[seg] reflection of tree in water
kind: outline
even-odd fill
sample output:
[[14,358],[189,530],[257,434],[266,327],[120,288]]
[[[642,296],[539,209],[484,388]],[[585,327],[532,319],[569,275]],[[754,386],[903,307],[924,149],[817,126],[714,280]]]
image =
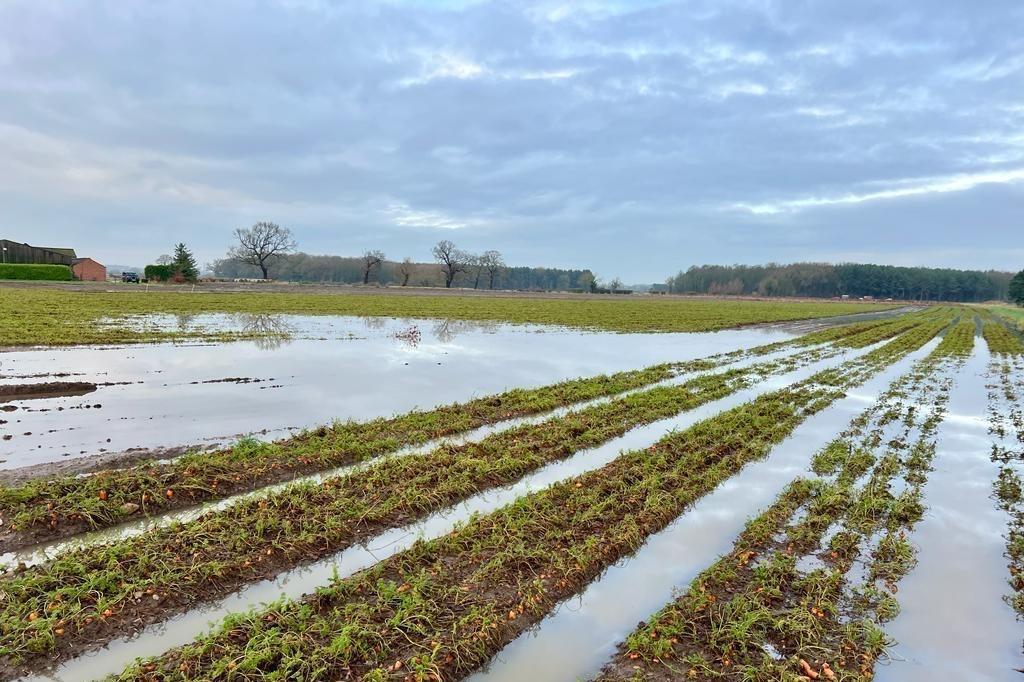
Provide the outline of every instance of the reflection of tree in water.
[[444,319],[436,322],[432,330],[434,336],[439,342],[448,343],[454,340],[458,335],[469,332],[479,332],[492,333],[498,329],[501,323],[493,321],[475,321]]
[[288,344],[295,332],[295,328],[285,322],[279,317],[269,314],[239,314],[235,318],[241,334],[252,339],[257,347],[264,350],[272,350],[280,348]]
[[385,328],[389,318],[381,317],[363,317],[362,319],[365,327],[369,330],[380,330]]
[[178,331],[183,332],[189,331],[190,328],[193,324],[197,316],[197,313],[179,312],[174,314],[176,321]]

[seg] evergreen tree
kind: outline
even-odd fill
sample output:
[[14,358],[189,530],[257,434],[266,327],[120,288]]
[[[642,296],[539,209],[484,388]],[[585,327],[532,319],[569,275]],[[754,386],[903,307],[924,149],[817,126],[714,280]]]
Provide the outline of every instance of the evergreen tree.
[[1024,269],[1015,275],[1010,282],[1008,292],[1010,300],[1018,305],[1024,306]]
[[198,277],[198,267],[194,256],[185,245],[184,243],[180,243],[175,246],[173,260],[171,264],[173,270],[181,275],[185,280],[194,282]]

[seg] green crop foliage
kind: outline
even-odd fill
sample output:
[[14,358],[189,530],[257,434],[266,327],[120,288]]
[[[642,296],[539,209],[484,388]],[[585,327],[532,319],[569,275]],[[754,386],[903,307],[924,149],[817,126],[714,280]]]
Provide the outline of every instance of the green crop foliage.
[[71,269],[67,266],[63,265],[37,264],[0,264],[0,280],[22,280],[45,281],[71,281],[73,278]]
[[0,347],[13,346],[155,342],[193,338],[218,341],[236,340],[253,336],[244,332],[219,332],[200,328],[181,332],[137,323],[154,314],[193,315],[208,313],[383,316],[402,318],[434,318],[553,325],[592,330],[623,332],[688,332],[711,331],[763,323],[810,319],[886,309],[876,304],[740,301],[664,298],[590,298],[556,299],[486,296],[428,296],[259,292],[217,293],[185,288],[176,291],[139,289],[111,292],[42,287],[0,287]]
[[995,321],[986,321],[983,326],[983,335],[988,345],[991,352],[995,354],[1018,355],[1024,354],[1024,346],[1019,337],[1008,331],[1004,325]]

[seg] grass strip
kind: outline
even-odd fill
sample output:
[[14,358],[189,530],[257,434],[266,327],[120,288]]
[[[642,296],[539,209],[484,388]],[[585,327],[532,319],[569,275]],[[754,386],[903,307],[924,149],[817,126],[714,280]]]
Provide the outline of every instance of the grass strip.
[[889,309],[894,305],[822,302],[762,301],[663,297],[583,297],[568,299],[550,299],[531,297],[317,293],[245,292],[229,293],[182,289],[178,291],[101,291],[39,286],[0,286],[0,347],[157,342],[192,339],[227,341],[261,336],[243,332],[225,332],[204,328],[200,320],[187,330],[173,330],[146,323],[146,315],[248,314],[343,315],[490,321],[550,325],[618,332],[703,332],[771,322],[794,321]]
[[821,349],[745,368],[699,376],[679,385],[658,386],[534,425],[525,425],[489,436],[477,443],[445,445],[423,455],[384,460],[366,470],[316,483],[299,483],[264,499],[249,499],[186,524],[177,523],[114,543],[67,552],[51,562],[5,575],[0,587],[8,597],[0,607],[0,630],[4,635],[0,656],[15,664],[44,653],[51,658],[71,652],[84,643],[93,644],[120,632],[129,633],[141,622],[164,618],[197,602],[229,594],[242,585],[293,566],[341,551],[346,547],[449,506],[487,488],[509,484],[544,465],[598,445],[636,428],[718,399],[838,351]]
[[842,396],[844,391],[876,372],[924,344],[942,328],[937,323],[928,334],[917,328],[835,372],[824,372],[788,388],[771,393],[680,432],[669,434],[651,448],[625,453],[605,467],[558,484],[476,520],[445,537],[418,545],[348,579],[338,581],[299,602],[282,602],[262,611],[229,618],[219,633],[128,669],[120,679],[355,679],[378,680],[409,675],[409,679],[449,679],[467,673],[615,561],[638,548],[648,535],[663,528],[694,502],[751,461],[763,457],[805,419]]
[[[697,577],[685,593],[636,628],[599,676],[600,681],[697,679],[702,680],[871,680],[875,663],[890,642],[880,624],[898,614],[895,583],[914,566],[914,552],[905,535],[923,515],[921,492],[935,448],[933,439],[948,402],[949,380],[935,375],[942,369],[959,370],[974,341],[972,332],[951,332],[929,357],[893,383],[877,403],[851,422],[849,429],[815,455],[812,466],[816,473],[830,478],[794,480],[767,511],[749,523],[731,551]],[[851,571],[855,558],[867,552],[864,584],[855,584]],[[894,495],[889,482],[900,473],[909,487]],[[858,489],[853,483],[870,471],[870,478]],[[923,415],[917,404],[933,408]]]

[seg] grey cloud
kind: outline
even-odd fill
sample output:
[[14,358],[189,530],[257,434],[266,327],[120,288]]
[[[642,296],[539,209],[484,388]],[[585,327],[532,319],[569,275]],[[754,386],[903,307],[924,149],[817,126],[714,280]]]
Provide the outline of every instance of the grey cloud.
[[[167,250],[164,241],[188,237],[207,260],[225,251],[232,228],[262,218],[292,225],[306,250],[344,252],[381,247],[394,256],[426,257],[431,242],[449,237],[471,249],[499,248],[511,262],[587,266],[632,280],[655,279],[695,262],[784,260],[870,254],[887,263],[962,254],[964,266],[1019,268],[1020,254],[1002,248],[1023,205],[1018,171],[1024,167],[1023,108],[1018,93],[1024,91],[1024,9],[1016,0],[995,0],[981,6],[961,0],[844,3],[755,0],[632,3],[244,2],[138,4],[13,0],[0,10],[0,190],[15,238],[90,242],[106,260],[138,262]],[[957,189],[892,198],[888,190],[953,177],[1002,178]],[[992,247],[941,251],[935,243],[960,244],[968,234],[986,234]],[[736,210],[743,206],[782,206],[781,214]],[[892,248],[860,248],[885,239]],[[870,201],[836,201],[854,194]]]

